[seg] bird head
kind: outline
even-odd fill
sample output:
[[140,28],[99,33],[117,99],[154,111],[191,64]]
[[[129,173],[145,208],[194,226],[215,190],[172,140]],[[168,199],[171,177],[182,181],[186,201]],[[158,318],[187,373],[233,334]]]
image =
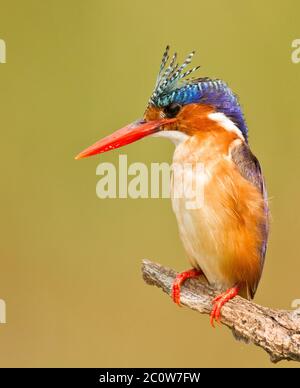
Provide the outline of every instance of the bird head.
[[177,62],[177,54],[175,53],[169,62],[169,46],[167,46],[163,56],[154,90],[150,98],[143,118],[136,121],[118,130],[112,134],[100,140],[77,155],[76,160],[105,152],[131,143],[150,135],[170,138],[177,144],[200,131],[208,131],[218,123],[224,128],[235,132],[247,142],[248,132],[238,98],[222,80],[206,78],[186,78],[192,73],[196,71],[200,66],[193,67],[187,71],[187,67],[191,62],[194,52],[190,53],[180,66]]

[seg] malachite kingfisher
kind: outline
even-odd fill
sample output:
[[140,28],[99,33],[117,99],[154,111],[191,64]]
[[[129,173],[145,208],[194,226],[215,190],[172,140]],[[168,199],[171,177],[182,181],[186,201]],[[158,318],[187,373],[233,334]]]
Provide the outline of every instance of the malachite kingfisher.
[[[190,53],[182,64],[178,65],[176,52],[169,61],[169,45],[163,55],[155,87],[149,101],[143,118],[130,124],[97,142],[79,154],[76,159],[98,154],[129,144],[150,135],[165,137],[173,141],[175,145],[173,163],[188,163],[194,165],[201,162],[204,167],[200,176],[193,174],[184,178],[190,181],[191,187],[196,183],[192,181],[199,178],[203,186],[204,202],[200,208],[192,209],[186,206],[185,199],[171,195],[173,208],[178,222],[180,236],[192,268],[178,275],[173,283],[172,294],[174,302],[180,305],[180,287],[186,279],[203,275],[212,286],[219,290],[219,294],[213,301],[210,321],[213,327],[215,322],[220,320],[221,309],[224,304],[238,294],[248,299],[254,298],[264,265],[268,236],[269,214],[266,188],[259,161],[251,152],[248,141],[248,129],[237,97],[223,80],[204,78],[186,78],[192,73],[197,70],[199,66],[186,70],[195,52]],[[176,189],[173,180],[172,193]]]

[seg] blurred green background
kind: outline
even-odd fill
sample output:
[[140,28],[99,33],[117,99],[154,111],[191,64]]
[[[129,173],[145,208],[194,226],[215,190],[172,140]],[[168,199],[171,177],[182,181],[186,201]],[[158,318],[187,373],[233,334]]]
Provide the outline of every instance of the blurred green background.
[[[299,279],[300,218],[299,213],[300,180],[299,129],[300,66],[291,62],[291,42],[300,36],[299,21],[300,1],[207,1],[123,0],[0,0],[0,36],[7,44],[7,64],[0,64],[1,186],[1,244],[0,297],[7,303],[7,325],[0,325],[0,366],[145,367],[272,366],[267,355],[257,347],[237,342],[224,326],[213,331],[207,317],[177,307],[161,292],[144,284],[140,275],[141,258],[148,258],[180,270],[189,266],[177,234],[177,227],[169,199],[101,200],[96,196],[96,167],[100,161],[118,162],[118,154],[128,153],[128,161],[154,162],[171,161],[174,145],[163,139],[147,139],[116,151],[82,161],[75,161],[73,156],[94,141],[142,115],[155,81],[162,53],[167,43],[183,57],[194,48],[197,52],[194,63],[203,65],[198,75],[222,78],[239,94],[250,131],[250,144],[262,163],[267,180],[273,218],[271,238],[264,272],[255,301],[266,306],[290,309],[292,300],[300,298]],[[298,366],[294,363],[281,362],[278,366]]]

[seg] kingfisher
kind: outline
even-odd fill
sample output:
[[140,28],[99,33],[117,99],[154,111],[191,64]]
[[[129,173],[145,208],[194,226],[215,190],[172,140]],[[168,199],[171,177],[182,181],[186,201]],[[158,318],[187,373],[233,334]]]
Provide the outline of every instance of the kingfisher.
[[170,57],[168,45],[162,59],[154,90],[147,105],[143,118],[133,122],[97,142],[80,153],[75,159],[80,159],[115,149],[149,136],[168,138],[175,144],[173,163],[195,165],[200,162],[202,168],[200,173],[192,174],[182,169],[183,178],[193,188],[197,183],[203,190],[203,204],[194,208],[187,205],[187,198],[175,195],[177,180],[172,179],[171,190],[172,207],[177,218],[179,233],[189,261],[192,268],[177,275],[172,286],[172,297],[175,303],[180,305],[180,292],[182,284],[188,279],[203,276],[217,291],[217,296],[213,299],[210,320],[211,326],[220,321],[222,306],[237,295],[250,299],[254,298],[261,276],[265,259],[269,229],[269,214],[266,187],[259,161],[251,151],[248,140],[248,130],[238,98],[224,81],[219,79],[188,77],[201,66],[188,68],[195,52],[190,53],[182,64],[178,63],[176,53]]

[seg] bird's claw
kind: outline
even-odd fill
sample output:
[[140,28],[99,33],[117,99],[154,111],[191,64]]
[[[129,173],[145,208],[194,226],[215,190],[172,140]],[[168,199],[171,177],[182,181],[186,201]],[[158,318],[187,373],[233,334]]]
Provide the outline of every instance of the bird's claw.
[[180,296],[181,286],[184,282],[186,279],[197,277],[203,273],[200,270],[196,269],[190,269],[192,270],[185,271],[181,273],[177,274],[172,287],[172,298],[174,302],[175,303],[179,306],[181,306],[180,300]]
[[213,303],[213,307],[210,316],[210,324],[211,324],[214,329],[215,327],[214,322],[220,323],[221,311],[222,308],[224,304],[225,304],[230,300],[234,298],[238,293],[239,289],[236,285],[235,287],[229,288],[228,290],[221,294],[215,297],[212,302]]
[[179,306],[181,306],[180,301],[180,284],[175,280],[172,287],[172,298],[174,302],[175,303]]

